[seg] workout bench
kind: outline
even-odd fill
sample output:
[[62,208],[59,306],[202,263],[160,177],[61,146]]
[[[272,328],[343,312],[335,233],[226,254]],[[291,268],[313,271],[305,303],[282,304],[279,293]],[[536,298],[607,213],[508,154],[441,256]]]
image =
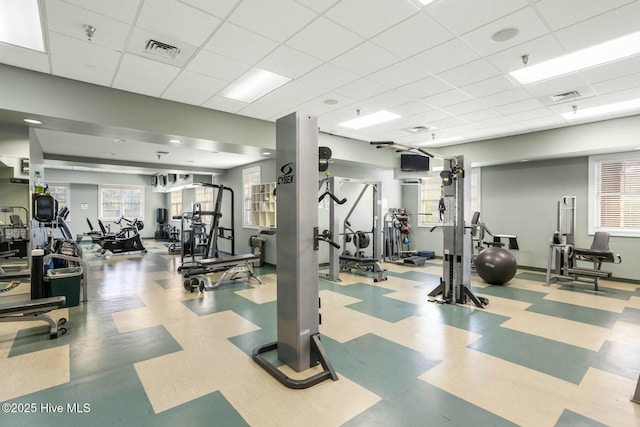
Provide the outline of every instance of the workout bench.
[[51,316],[47,315],[50,311],[61,308],[66,302],[65,296],[51,297],[13,303],[0,304],[0,322],[44,321],[50,324],[50,339],[55,339],[60,334],[66,334],[66,328],[59,328],[57,326],[66,324],[66,319],[62,318],[58,321],[54,320]]
[[197,288],[201,292],[218,288],[225,280],[237,280],[243,275],[249,279],[254,278],[259,284],[264,283],[255,274],[252,266],[252,262],[259,261],[260,257],[255,254],[242,254],[232,256],[200,259],[196,261],[194,266],[190,267],[183,273],[183,277],[187,278],[193,276],[223,272],[222,276],[213,284],[207,284],[203,281],[195,278],[190,280],[185,280],[184,284],[184,288],[193,292]]

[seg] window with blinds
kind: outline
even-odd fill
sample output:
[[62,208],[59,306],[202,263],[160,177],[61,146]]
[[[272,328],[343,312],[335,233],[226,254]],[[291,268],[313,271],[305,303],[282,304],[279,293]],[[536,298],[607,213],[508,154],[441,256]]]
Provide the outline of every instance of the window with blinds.
[[243,227],[256,227],[259,225],[255,221],[252,214],[253,213],[252,186],[255,185],[260,184],[261,178],[261,170],[259,166],[250,168],[243,169]]
[[[442,193],[441,187],[442,181],[438,173],[434,176],[423,178],[420,185],[419,198],[419,207],[418,226],[425,227],[431,227],[440,223],[439,211],[438,209],[439,203]],[[481,168],[472,168],[470,176],[471,182],[471,212],[480,211],[481,205],[481,181]]]
[[589,232],[606,231],[613,235],[628,236],[640,236],[640,155],[636,153],[623,153],[615,155],[595,156],[589,158],[589,170],[590,204]]
[[178,216],[182,215],[182,190],[173,190],[175,191],[171,191],[171,198],[170,202],[171,208],[171,217]]
[[113,221],[118,219],[122,216],[131,220],[137,218],[144,219],[144,187],[106,186],[102,184],[99,188],[99,219]]
[[213,189],[214,188],[210,187],[199,186],[195,188],[195,203],[199,203],[201,207],[201,211],[214,211],[214,198]]

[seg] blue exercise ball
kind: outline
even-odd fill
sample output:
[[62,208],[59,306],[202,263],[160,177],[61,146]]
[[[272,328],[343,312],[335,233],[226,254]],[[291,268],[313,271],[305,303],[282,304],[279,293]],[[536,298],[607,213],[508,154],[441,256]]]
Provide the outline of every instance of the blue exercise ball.
[[492,247],[482,250],[474,261],[476,273],[486,282],[490,284],[501,285],[510,281],[515,275],[517,268],[517,262],[514,256],[506,250],[498,247]]

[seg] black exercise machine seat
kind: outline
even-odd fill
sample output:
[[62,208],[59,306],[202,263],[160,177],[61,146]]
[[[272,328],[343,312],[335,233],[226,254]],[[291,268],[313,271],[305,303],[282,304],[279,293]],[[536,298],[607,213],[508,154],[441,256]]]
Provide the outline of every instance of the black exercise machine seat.
[[617,263],[621,262],[621,258],[619,255],[615,255],[609,248],[609,242],[610,234],[607,232],[596,232],[591,246],[589,249],[583,248],[573,248],[574,255],[580,260],[593,262],[599,265],[603,262],[608,262]]
[[[62,307],[66,302],[66,298],[63,296],[52,297],[11,303],[0,304],[0,322],[44,321],[50,324],[50,338],[58,338],[58,322],[45,313]],[[61,329],[60,332],[63,333],[67,330]],[[60,324],[64,323],[61,318]]]

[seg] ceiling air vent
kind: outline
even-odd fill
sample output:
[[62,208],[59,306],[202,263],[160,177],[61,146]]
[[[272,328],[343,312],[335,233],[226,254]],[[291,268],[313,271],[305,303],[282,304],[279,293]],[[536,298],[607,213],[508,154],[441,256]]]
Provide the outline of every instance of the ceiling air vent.
[[582,96],[579,92],[574,90],[575,91],[572,91],[560,94],[552,95],[551,98],[555,103],[565,102],[572,99],[579,98]]
[[174,60],[181,51],[178,47],[152,39],[148,39],[145,45],[144,52],[151,55],[163,57],[164,58]]

